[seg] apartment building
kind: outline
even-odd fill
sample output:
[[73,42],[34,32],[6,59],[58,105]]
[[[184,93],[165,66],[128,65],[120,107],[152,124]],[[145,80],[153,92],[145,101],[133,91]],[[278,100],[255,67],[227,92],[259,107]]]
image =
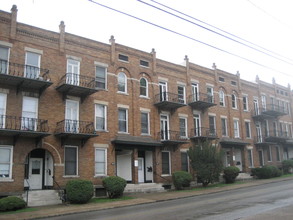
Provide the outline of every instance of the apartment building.
[[17,7],[13,6],[10,13],[0,10],[0,195],[15,194],[27,189],[49,189],[65,185],[69,179],[88,179],[95,185],[101,185],[103,177],[115,175],[122,177],[129,183],[163,183],[171,180],[171,175],[174,171],[183,170],[190,171],[187,154],[187,150],[191,145],[206,140],[210,140],[221,146],[225,153],[223,158],[225,166],[238,166],[242,172],[249,172],[251,168],[270,164],[279,165],[283,159],[293,158],[292,117],[292,92],[290,86],[284,87],[274,81],[270,84],[262,81],[257,77],[255,82],[249,82],[241,79],[239,73],[233,74],[218,69],[215,65],[210,69],[191,63],[186,55],[183,66],[157,59],[155,49],[148,53],[116,43],[112,35],[108,45],[65,32],[65,24],[61,21],[58,33],[17,22]]

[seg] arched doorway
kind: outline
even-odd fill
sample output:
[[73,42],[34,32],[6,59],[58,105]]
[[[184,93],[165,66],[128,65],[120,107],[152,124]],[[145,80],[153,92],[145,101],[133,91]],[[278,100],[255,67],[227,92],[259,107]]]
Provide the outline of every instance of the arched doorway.
[[38,148],[39,149],[32,150],[27,156],[25,162],[25,171],[24,184],[25,188],[30,188],[28,189],[33,190],[48,189],[53,188],[53,158],[50,152],[44,149]]

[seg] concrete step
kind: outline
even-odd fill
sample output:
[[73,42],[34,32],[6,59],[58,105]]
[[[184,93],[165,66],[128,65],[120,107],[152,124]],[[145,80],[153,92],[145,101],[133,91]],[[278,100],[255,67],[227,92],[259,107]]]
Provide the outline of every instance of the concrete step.
[[142,193],[159,192],[164,192],[165,190],[162,184],[156,183],[142,183],[138,184],[127,184],[125,188],[124,193]]
[[[24,200],[26,201],[28,197],[28,205],[30,207],[39,206],[54,205],[61,204],[62,202],[60,199],[59,195],[57,190],[31,190],[27,192],[26,192],[22,195]],[[28,192],[28,196],[27,195]]]
[[239,173],[239,174],[236,179],[237,180],[248,180],[253,179],[253,178],[250,173]]

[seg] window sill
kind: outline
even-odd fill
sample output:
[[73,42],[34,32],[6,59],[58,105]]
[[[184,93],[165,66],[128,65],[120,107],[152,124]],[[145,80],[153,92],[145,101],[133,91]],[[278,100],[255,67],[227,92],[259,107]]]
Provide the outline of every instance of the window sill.
[[8,178],[0,178],[0,182],[14,182],[14,179]]
[[95,175],[94,178],[105,178],[109,176],[105,174],[100,174],[102,175]]
[[171,174],[163,174],[160,176],[165,177],[171,176]]
[[96,132],[103,133],[108,133],[110,131],[106,130],[95,130]]
[[77,175],[70,175],[66,176],[63,176],[63,178],[79,178],[81,176]]
[[139,98],[148,99],[148,100],[151,99],[147,96],[141,96],[140,94]]
[[151,136],[151,135],[146,133],[142,133],[141,136]]
[[123,95],[128,95],[126,96],[130,95],[126,92],[117,91],[117,93]]
[[131,133],[127,132],[118,131],[119,134],[129,134]]

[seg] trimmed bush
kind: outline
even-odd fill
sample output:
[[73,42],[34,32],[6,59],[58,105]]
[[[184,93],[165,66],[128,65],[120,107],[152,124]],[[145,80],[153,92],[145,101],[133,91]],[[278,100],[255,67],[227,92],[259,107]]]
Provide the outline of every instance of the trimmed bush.
[[103,179],[103,185],[105,188],[107,192],[109,198],[118,198],[122,196],[127,183],[126,180],[120,177],[116,176],[112,176],[108,177],[105,177],[107,178]]
[[66,190],[67,201],[74,204],[82,204],[86,203],[92,198],[93,194],[94,191],[92,182],[87,180],[71,180],[67,182],[65,190]]
[[261,168],[256,168],[252,169],[252,175],[253,175],[261,179],[266,179],[270,178],[277,177],[281,176],[282,174],[281,170],[278,167],[274,166],[265,166]]
[[234,183],[236,179],[236,178],[239,174],[240,170],[239,168],[234,166],[232,166],[224,168],[224,172],[223,170],[224,173],[223,178],[225,179],[225,183]]
[[293,160],[286,160],[282,161],[282,167],[284,174],[287,174],[292,173],[293,165]]
[[177,190],[181,190],[184,187],[189,187],[190,185],[190,183],[192,179],[192,175],[189,173],[185,171],[177,171],[172,174],[172,178],[173,182],[174,185]]
[[8,196],[10,197],[7,197],[0,199],[0,211],[11,211],[21,209],[26,207],[26,202],[21,198],[13,196]]

